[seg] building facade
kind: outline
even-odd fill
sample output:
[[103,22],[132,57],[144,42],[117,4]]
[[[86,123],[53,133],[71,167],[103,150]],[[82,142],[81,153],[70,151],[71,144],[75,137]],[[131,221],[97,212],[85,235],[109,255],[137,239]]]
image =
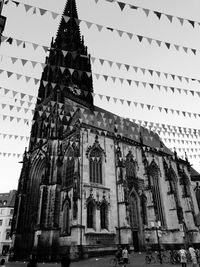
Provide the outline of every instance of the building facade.
[[93,89],[90,60],[88,53],[80,34],[78,19],[75,0],[68,0],[63,15],[56,38],[52,42],[49,56],[46,61],[46,66],[42,75],[38,96],[38,101],[33,120],[29,148],[24,154],[15,205],[12,232],[14,243],[14,253],[16,259],[26,257],[33,251],[43,260],[54,260],[69,251],[72,258],[77,258],[83,255],[106,252],[116,249],[117,245],[128,245],[138,251],[144,250],[147,244],[157,249],[157,229],[159,232],[161,245],[167,248],[177,248],[184,244],[194,243],[200,244],[199,228],[196,218],[199,211],[193,188],[191,184],[190,165],[187,159],[183,160],[165,146],[157,134],[142,127],[128,120],[93,105]]
[[0,193],[0,255],[5,255],[9,252],[13,245],[10,233],[11,233],[11,229],[12,219],[14,211],[14,206],[16,194],[16,190],[13,190],[8,193]]

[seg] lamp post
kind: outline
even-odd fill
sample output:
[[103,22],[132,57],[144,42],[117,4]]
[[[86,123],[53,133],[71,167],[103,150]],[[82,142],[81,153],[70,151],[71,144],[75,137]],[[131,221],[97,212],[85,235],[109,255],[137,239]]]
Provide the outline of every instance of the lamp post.
[[162,257],[161,253],[160,238],[160,234],[161,222],[159,221],[155,222],[151,222],[152,229],[155,229],[156,233],[158,247],[158,251],[159,255],[160,264],[162,264]]

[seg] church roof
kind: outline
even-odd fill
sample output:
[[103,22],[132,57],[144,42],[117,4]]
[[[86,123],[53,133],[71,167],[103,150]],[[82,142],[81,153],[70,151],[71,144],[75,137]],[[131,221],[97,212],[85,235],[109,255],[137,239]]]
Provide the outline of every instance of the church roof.
[[148,129],[141,126],[127,119],[114,114],[99,107],[95,106],[93,111],[85,108],[81,108],[81,121],[89,126],[94,127],[98,130],[101,131],[109,132],[134,141],[139,143],[143,141],[143,145],[160,150],[170,155],[174,155],[174,153],[164,145],[157,133],[148,130]]

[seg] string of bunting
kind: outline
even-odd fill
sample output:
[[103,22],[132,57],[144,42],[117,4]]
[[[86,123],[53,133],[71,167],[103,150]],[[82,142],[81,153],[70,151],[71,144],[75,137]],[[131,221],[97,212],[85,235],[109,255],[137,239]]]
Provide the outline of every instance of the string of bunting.
[[[199,133],[200,135],[200,130],[191,128],[176,126],[164,124],[156,123],[148,121],[137,120],[129,118],[131,119],[128,119],[134,121],[134,122],[149,128],[150,130],[154,130],[152,129],[159,131],[163,130],[166,135],[168,129],[170,134],[171,133],[173,132],[173,129],[176,134],[177,130],[181,133],[188,133],[189,131],[190,135],[192,133],[196,134]],[[35,103],[29,102],[24,100],[24,99],[26,96],[30,99],[28,100],[31,101],[32,100],[34,96],[28,95],[24,93],[23,93],[8,89],[5,88],[0,88],[0,90],[2,89],[5,95],[7,96],[7,95],[10,91],[13,95],[12,99],[17,100],[16,98],[16,94],[19,94],[20,100],[19,99],[21,107],[24,103],[27,103],[29,108],[32,104],[36,104]],[[10,110],[12,110],[14,106],[10,105]],[[20,107],[18,107],[19,111],[21,109],[19,109]],[[62,105],[60,102],[59,105]],[[40,99],[41,101],[41,98],[37,98]],[[32,111],[34,110],[32,109],[31,109]],[[3,108],[6,106],[2,107]],[[4,103],[3,105],[5,105]]]
[[[23,106],[26,102],[28,106],[29,107],[34,104],[36,103],[37,99],[41,100],[41,98],[31,95],[27,94],[23,92],[16,91],[8,88],[0,87],[0,92],[4,93],[0,95],[3,97],[7,97],[6,98],[14,100],[15,102],[20,101],[20,105]],[[28,101],[24,100],[25,97],[26,99],[27,97]],[[10,94],[11,96],[11,97],[9,96]]]
[[195,78],[187,77],[175,74],[163,72],[157,70],[149,69],[133,65],[129,65],[125,63],[121,63],[112,61],[107,59],[97,58],[92,56],[91,59],[91,61],[94,65],[95,61],[99,61],[102,67],[105,62],[107,62],[108,63],[110,67],[112,67],[114,63],[120,70],[123,65],[128,72],[131,67],[132,67],[137,74],[138,70],[140,70],[143,74],[147,74],[145,73],[147,72],[152,76],[156,74],[159,77],[159,79],[162,74],[164,75],[166,79],[170,76],[174,81],[176,77],[181,83],[184,79],[188,84],[191,81],[198,81],[196,82],[200,83],[200,80]]
[[[199,119],[197,118],[200,117],[200,114],[181,110],[177,110],[166,107],[163,107],[149,104],[138,102],[133,101],[125,99],[115,97],[101,94],[96,93],[92,93],[93,97],[98,96],[101,101],[105,100],[108,102],[109,102],[111,98],[116,105],[117,101],[123,105],[125,103],[130,107],[131,103],[135,108],[139,107],[143,109],[145,108],[150,111],[154,109],[154,110],[157,109],[161,112],[165,112],[167,115],[170,111],[173,114],[182,115],[185,117],[187,116],[191,118],[192,115],[195,119]],[[47,81],[42,81],[45,88],[46,87],[48,83],[49,84],[54,88],[56,84],[54,83],[50,83]],[[87,96],[89,92],[80,89],[76,89],[76,91],[83,91],[85,95],[86,96]],[[60,89],[64,89],[65,85],[60,85]],[[13,105],[11,108],[13,109]]]
[[0,150],[0,156],[5,157],[12,157],[17,158],[15,157],[19,158],[23,156],[23,154],[16,153],[2,152]]
[[[141,35],[138,35],[134,33],[125,31],[110,27],[98,24],[84,20],[76,19],[75,20],[78,26],[81,23],[87,24],[86,25],[89,30],[93,24],[97,29],[100,33],[103,29],[108,30],[112,32],[116,32],[121,38],[123,35],[127,35],[130,40],[134,37],[141,43],[145,39],[149,45],[153,44],[154,42],[159,48],[162,45],[168,49],[175,48],[175,51],[180,51],[181,48],[187,55],[190,51],[193,55],[197,55],[195,54],[200,51],[200,49],[196,48],[193,48],[176,44],[173,43],[160,40],[145,36]],[[28,41],[24,41],[10,37],[7,37],[3,35],[1,36],[1,40],[4,44],[4,42],[9,42],[7,43],[12,44],[15,39],[17,46],[20,46],[23,42],[23,47],[26,47],[26,43],[31,44],[32,44],[34,49],[38,48],[38,44],[32,43]],[[67,16],[63,16],[63,17],[67,23],[70,19],[71,18]],[[48,47],[40,45],[44,50],[46,52],[48,51]]]
[[0,136],[2,136],[4,140],[5,139],[7,138],[12,139],[22,141],[24,140],[29,141],[30,137],[29,136],[25,136],[14,134],[9,134],[0,132]]
[[[94,77],[95,77],[98,81],[99,77],[103,77],[105,81],[107,81],[109,77],[114,83],[117,79],[122,84],[126,81],[130,87],[133,84],[137,86],[137,87],[141,85],[145,88],[146,88],[147,84],[151,89],[158,88],[158,90],[164,89],[167,93],[169,91],[174,93],[177,91],[178,93],[182,93],[184,92],[186,94],[191,93],[192,96],[195,96],[196,93],[200,98],[200,92],[192,90],[186,89],[170,86],[142,81],[129,79],[124,78],[116,76],[112,76],[93,72]],[[9,71],[2,69],[0,69],[0,74],[5,73],[6,73],[8,78],[12,77],[14,74],[18,80],[23,77],[25,78],[26,82],[33,81],[36,86],[39,83],[40,79],[34,77],[28,76],[18,73]],[[72,76],[75,71],[79,72],[78,73],[81,77],[82,73],[86,73],[88,77],[91,77],[92,73],[91,72],[83,71],[75,69],[62,67],[63,66],[58,66],[62,74],[65,70],[69,70]],[[53,71],[54,70],[56,66],[51,65],[47,64],[45,64],[41,66],[43,68],[48,65],[52,70]],[[23,60],[27,62],[30,60],[24,60],[24,58]],[[19,62],[22,59],[18,58]],[[39,62],[36,63],[40,64]]]
[[[110,67],[112,67],[114,63],[120,70],[123,65],[125,67],[128,72],[131,67],[132,67],[137,74],[138,70],[140,70],[144,75],[147,71],[152,77],[155,73],[160,79],[161,74],[163,74],[164,75],[166,79],[170,76],[174,81],[176,77],[181,83],[183,80],[183,79],[188,83],[191,81],[196,81],[200,83],[200,79],[188,77],[183,76],[175,74],[163,72],[157,71],[159,70],[148,69],[141,67],[133,65],[129,65],[125,63],[122,63],[109,60],[95,57],[91,56],[90,58],[92,63],[93,63],[94,65],[95,61],[99,61],[102,66],[106,62],[108,63]],[[21,61],[22,66],[25,66],[29,61],[34,69],[38,64],[40,66],[43,71],[44,69],[44,68],[47,64],[43,62],[36,61],[14,57],[9,56],[1,54],[0,57],[6,57],[10,58],[13,64],[17,62],[17,61]],[[76,58],[77,55],[79,55],[83,57],[89,57],[87,56],[78,54],[78,52],[76,51],[59,50],[63,53],[63,54],[65,58],[69,52],[71,54],[73,58]]]
[[45,53],[48,52],[49,48],[48,46],[43,45],[36,43],[31,42],[29,41],[17,39],[12,37],[8,37],[3,35],[0,36],[1,40],[1,43],[8,43],[10,45],[16,44],[17,47],[23,46],[21,47],[26,48],[27,45],[31,45],[35,51],[38,47],[41,47],[44,51]]
[[[127,82],[130,87],[133,83],[137,86],[142,85],[145,89],[148,84],[153,90],[155,86],[156,87],[160,90],[163,88],[166,92],[169,91],[175,93],[176,91],[180,93],[184,92],[186,94],[191,93],[192,96],[195,96],[196,93],[200,98],[200,92],[192,90],[186,89],[170,86],[142,81],[128,79],[116,76],[112,76],[93,72],[93,74],[98,81],[99,77],[103,77],[105,81],[107,81],[109,77],[113,82],[116,82],[116,80],[120,81],[121,84],[125,82]],[[36,85],[39,83],[40,79],[33,77],[28,76],[14,72],[9,71],[2,69],[0,69],[0,74],[2,73],[6,73],[8,78],[12,77],[14,74],[18,80],[23,77],[25,78],[26,82],[33,81]],[[48,65],[52,70],[53,71],[56,67],[57,66],[41,63],[42,62],[31,61],[23,59],[11,57],[8,57],[12,60],[13,64],[17,61],[15,60],[21,61],[23,66],[28,62],[33,62],[36,64],[41,64],[42,69],[43,71],[44,67]],[[82,73],[86,73],[88,77],[91,77],[92,73],[91,72],[83,71],[75,69],[62,67],[63,66],[58,66],[60,70],[62,73],[66,70],[70,70],[71,76],[76,70],[81,77]],[[145,74],[144,69],[143,70],[143,74]]]
[[[177,16],[169,14],[162,12],[157,11],[150,9],[145,8],[135,5],[130,4],[115,0],[103,0],[110,3],[117,3],[121,11],[123,11],[125,8],[126,7],[130,8],[132,10],[141,10],[145,13],[146,17],[148,17],[150,13],[150,12],[154,14],[158,19],[159,20],[161,20],[162,17],[166,17],[169,22],[172,23],[174,19],[176,19],[181,23],[179,24],[183,26],[184,22],[186,22],[194,28],[196,24],[200,26],[200,22],[195,20],[192,20]],[[95,1],[97,4],[99,0],[95,0]]]
[[[173,92],[177,91],[180,93],[183,91],[186,95],[189,91],[194,97],[195,92],[200,98],[200,92],[187,89],[179,88],[171,86],[164,85],[152,83],[148,83],[148,82],[134,80],[122,78],[122,77],[113,76],[105,75],[97,73],[93,73],[97,80],[100,76],[104,77],[105,81],[107,81],[109,77],[115,83],[116,79],[120,81],[122,83],[126,81],[131,87],[131,83],[135,83],[138,87],[141,83],[145,88],[147,84],[148,85],[153,89],[155,85],[160,91],[162,87],[165,91],[169,91],[169,90]],[[39,79],[34,77],[27,76],[17,73],[9,71],[3,70],[5,69],[0,69],[0,74],[6,72],[9,79],[12,75],[16,75],[16,78],[19,79],[22,77],[24,77],[26,81],[27,82],[31,81],[32,79],[36,85],[39,81]],[[28,62],[34,63],[34,67],[37,64],[41,64],[42,71],[46,65],[47,66],[48,65],[40,62],[32,61],[31,61],[23,59],[11,57],[10,57],[13,64],[17,61],[15,60],[21,61],[23,66]],[[91,72],[87,72],[78,70],[77,69],[67,68],[60,66],[58,66],[60,69],[62,73],[67,69],[70,71],[71,75],[75,72],[73,71],[78,71],[79,75],[83,74],[81,73],[86,73],[89,77],[91,76]],[[51,67],[52,71],[54,70],[56,66],[51,65],[47,64]],[[145,74],[145,70],[143,68],[143,74]],[[118,63],[117,64],[119,67]]]
[[[93,72],[93,73],[76,69],[68,68],[60,66],[57,66],[63,74],[64,70],[69,70],[72,76],[75,71],[79,72],[78,73],[80,77],[84,72],[88,77],[94,76],[98,81],[99,77],[103,77],[106,83],[108,79],[111,79],[113,83],[114,82],[118,81],[122,84],[126,81],[130,87],[133,84],[137,86],[137,87],[141,85],[146,89],[147,85],[152,89],[158,88],[158,90],[164,89],[167,93],[169,91],[175,93],[175,92],[189,94],[190,92],[193,97],[196,93],[200,98],[200,92],[192,90],[181,88],[170,86],[155,83],[151,83],[149,82],[130,79],[123,78],[118,76],[114,76],[97,73]],[[8,78],[13,77],[11,76],[15,75],[18,81],[20,79],[23,77],[25,78],[26,82],[33,81],[36,86],[39,83],[40,79],[34,77],[28,76],[14,72],[9,71],[2,69],[0,69],[0,74],[2,73],[6,73]],[[48,65],[52,70],[53,71],[55,70],[56,66],[54,65],[45,64],[37,62],[37,64],[41,64],[42,69],[44,69],[44,67]],[[22,62],[29,62],[29,60],[26,60],[18,58],[17,59]],[[25,64],[26,63],[22,63],[24,67]],[[14,58],[10,57],[12,61],[12,59]]]
[[[162,12],[156,11],[151,9],[140,7],[142,6],[134,5],[115,0],[105,0],[106,2],[113,3],[117,3],[121,11],[124,11],[125,7],[127,7],[131,9],[132,10],[142,10],[146,16],[147,18],[151,12],[152,13],[157,17],[160,21],[162,17],[166,17],[168,22],[172,23],[174,19],[177,19],[180,23],[180,25],[184,26],[184,22],[186,22],[194,28],[196,24],[200,26],[200,22],[195,20],[187,19],[182,17],[169,14]],[[49,13],[51,14],[53,19],[57,19],[58,16],[62,16],[62,14],[51,11],[47,9],[41,8],[40,7],[26,4],[19,1],[10,0],[6,0],[3,4],[14,3],[16,7],[24,6],[26,12],[32,11],[30,12],[33,14],[39,14],[42,16],[47,13]],[[98,0],[94,0],[96,4],[100,1]]]

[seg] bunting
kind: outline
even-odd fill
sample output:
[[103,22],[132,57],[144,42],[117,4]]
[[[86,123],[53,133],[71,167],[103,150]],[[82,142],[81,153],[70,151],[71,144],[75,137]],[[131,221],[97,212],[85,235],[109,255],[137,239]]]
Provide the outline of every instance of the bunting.
[[[200,25],[200,22],[195,20],[188,19],[158,11],[141,7],[141,6],[134,5],[127,3],[115,0],[103,0],[110,3],[117,3],[121,11],[124,11],[126,7],[136,11],[141,9],[148,18],[149,14],[154,14],[157,19],[160,20],[164,17],[171,23],[176,20],[179,21],[181,26],[183,26],[186,21],[192,28],[195,28],[195,25]],[[14,3],[14,6],[17,7],[24,6],[25,11],[34,14],[38,14],[42,16],[46,14],[46,13],[50,13],[52,17],[54,20],[58,18],[62,17],[62,13],[57,13],[53,11],[47,9],[41,8],[37,6],[29,5],[19,1],[10,0],[6,0],[4,4]],[[64,18],[67,23],[69,19],[69,18],[65,16],[63,16]],[[94,0],[97,5],[98,1],[99,0]],[[80,23],[80,20],[78,18],[77,23]],[[90,27],[91,25],[93,23],[90,23]]]
[[[133,36],[137,38],[139,42],[143,42],[141,41],[146,40],[149,44],[150,45],[153,43],[157,44],[158,47],[161,47],[162,43],[169,51],[171,48],[175,48],[176,51],[180,51],[180,47],[187,55],[189,52],[193,54],[191,55],[196,55],[196,53],[200,51],[200,49],[188,47],[172,43],[159,40],[145,36],[134,34],[136,33],[132,33],[109,27],[108,27],[94,23],[83,20],[78,19],[77,25],[78,23],[78,26],[81,22],[86,24],[87,28],[89,29],[91,28],[91,24],[95,26],[100,33],[102,30],[103,29],[108,29],[112,31],[112,32],[116,32],[121,38],[123,35],[127,35],[131,40],[133,37]],[[6,37],[2,35],[1,38],[1,42],[6,42],[10,44],[10,45],[14,43],[12,42],[15,41],[18,47],[22,42],[24,47],[28,44],[32,44],[34,48],[34,46],[37,44],[34,44],[28,41],[24,41],[12,38],[13,37]],[[37,46],[41,46],[45,52],[45,54],[48,50],[48,47],[46,46],[39,45]]]

